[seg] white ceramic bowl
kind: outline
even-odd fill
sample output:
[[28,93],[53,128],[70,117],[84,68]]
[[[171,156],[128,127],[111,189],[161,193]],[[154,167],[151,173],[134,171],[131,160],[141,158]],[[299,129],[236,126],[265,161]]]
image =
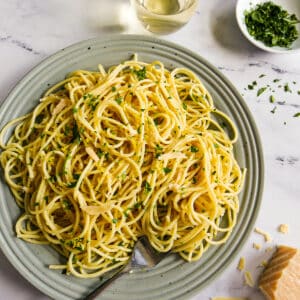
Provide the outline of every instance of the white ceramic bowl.
[[[245,19],[244,12],[253,8],[259,3],[268,2],[268,0],[242,0],[237,0],[236,7],[236,14],[237,22],[242,32],[247,39],[253,44],[261,49],[269,52],[278,53],[288,53],[298,51],[300,52],[300,37],[295,41],[293,43],[291,49],[287,49],[282,47],[270,47],[265,45],[261,42],[255,39],[249,34],[245,23]],[[281,6],[283,9],[287,10],[289,14],[296,14],[297,18],[300,19],[300,0],[269,0],[274,3]],[[295,25],[300,35],[300,22]]]

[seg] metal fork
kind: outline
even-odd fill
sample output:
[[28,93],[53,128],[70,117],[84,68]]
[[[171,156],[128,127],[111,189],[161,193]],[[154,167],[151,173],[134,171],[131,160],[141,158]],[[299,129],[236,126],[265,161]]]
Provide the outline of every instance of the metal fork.
[[132,272],[132,270],[142,268],[147,268],[145,267],[151,268],[157,265],[168,253],[161,253],[156,251],[151,245],[147,237],[143,236],[138,239],[135,245],[133,250],[132,255],[128,263],[124,266],[116,273],[110,278],[98,287],[87,296],[83,300],[92,300],[96,299],[98,295],[99,295],[118,278],[124,274]]

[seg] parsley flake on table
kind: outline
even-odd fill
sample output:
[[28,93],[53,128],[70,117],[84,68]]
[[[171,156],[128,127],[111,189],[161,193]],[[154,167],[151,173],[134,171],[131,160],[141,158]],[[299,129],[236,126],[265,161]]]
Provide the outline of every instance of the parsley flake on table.
[[260,88],[257,92],[257,96],[259,96],[266,91],[267,87],[264,87]]

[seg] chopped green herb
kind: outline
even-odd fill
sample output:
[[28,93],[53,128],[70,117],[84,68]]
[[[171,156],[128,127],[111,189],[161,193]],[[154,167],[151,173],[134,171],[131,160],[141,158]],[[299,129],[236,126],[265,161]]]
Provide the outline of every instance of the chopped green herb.
[[111,88],[112,92],[115,92],[116,91],[116,87],[114,86]]
[[187,110],[187,105],[184,101],[182,104],[182,105],[185,110]]
[[164,173],[167,174],[171,172],[173,170],[167,167],[164,168],[163,169]]
[[136,75],[139,81],[140,80],[144,80],[146,77],[146,70],[145,65],[143,68],[139,70],[135,70],[133,71]]
[[265,77],[263,76],[267,76],[264,74],[260,74],[259,77],[260,78]]
[[144,188],[145,192],[147,193],[151,192],[152,189],[150,185],[147,181],[145,181]]
[[114,218],[113,217],[112,221],[115,225],[118,221],[118,219]]
[[199,148],[195,146],[192,145],[190,148],[190,151],[194,153],[198,152],[199,150]]
[[71,208],[71,203],[67,200],[63,200],[63,208],[66,210],[70,210]]
[[78,108],[74,107],[73,106],[72,111],[73,113],[77,113],[78,112]]
[[34,206],[38,206],[39,204],[39,202],[35,202],[34,205]]
[[137,209],[141,207],[143,205],[141,204],[143,203],[139,202],[134,204],[134,208]]
[[76,186],[77,182],[78,181],[73,181],[75,182],[68,183],[67,186],[69,188],[74,188]]
[[290,14],[280,6],[279,6],[270,1],[258,4],[252,9],[248,11],[245,11],[245,23],[247,27],[249,34],[266,45],[270,47],[277,46],[286,48],[290,48],[292,44],[298,37],[298,33],[295,24],[300,23],[295,14]]
[[70,131],[70,127],[67,125],[66,124],[64,131],[64,135],[67,136],[69,135]]
[[192,179],[192,183],[195,184],[197,183],[197,178],[194,176]]
[[257,96],[259,96],[266,91],[267,88],[265,87],[260,88],[257,92]]
[[156,145],[155,149],[155,153],[156,153],[155,157],[158,158],[162,153],[163,148],[159,145]]
[[120,96],[119,96],[115,98],[115,101],[120,105],[122,102],[123,98]]
[[284,86],[284,91],[286,92],[290,92],[291,93],[292,92],[287,82]]
[[57,178],[56,175],[54,175],[50,177],[49,180],[49,181],[53,183],[57,182]]
[[74,124],[72,131],[72,137],[71,142],[75,142],[80,143],[81,139],[77,124],[75,121]]
[[248,88],[249,90],[253,90],[254,89],[253,85],[250,85],[249,83]]
[[275,98],[272,94],[269,99],[270,103],[274,103],[275,102]]
[[97,152],[98,157],[102,158],[101,157],[105,154],[104,153],[101,149],[98,149]]
[[300,95],[300,90],[296,92],[298,93],[296,94]]
[[275,83],[280,81],[280,79],[274,79],[273,82]]
[[300,117],[300,112],[297,112],[297,113],[292,116],[294,117]]
[[274,114],[275,114],[275,112],[277,108],[276,105],[270,112]]
[[77,173],[73,174],[73,178],[77,180],[80,178],[80,174],[75,174]]
[[44,116],[42,115],[38,115],[35,120],[35,124],[36,123],[40,124],[43,120]]
[[159,125],[159,120],[160,119],[156,118],[154,119],[154,123],[156,126]]

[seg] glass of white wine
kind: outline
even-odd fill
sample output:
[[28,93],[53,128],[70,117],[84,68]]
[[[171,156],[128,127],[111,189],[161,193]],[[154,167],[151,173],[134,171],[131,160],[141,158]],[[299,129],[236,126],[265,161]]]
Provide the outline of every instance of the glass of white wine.
[[198,0],[131,0],[132,5],[136,12],[138,18],[146,29],[156,34],[168,34],[176,31],[187,23],[190,19],[194,13],[197,7]]

